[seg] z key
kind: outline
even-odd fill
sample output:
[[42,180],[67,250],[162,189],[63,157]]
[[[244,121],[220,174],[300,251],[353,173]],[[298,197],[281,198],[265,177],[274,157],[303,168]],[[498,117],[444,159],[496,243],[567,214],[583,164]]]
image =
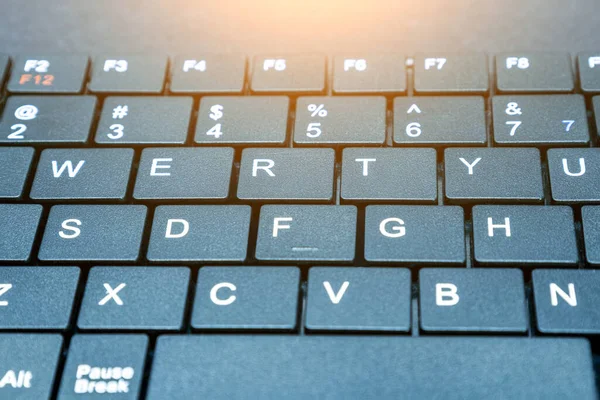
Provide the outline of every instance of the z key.
[[534,144],[553,145],[557,144],[574,145],[586,145],[589,141],[589,135],[584,96],[576,94],[571,95],[562,95],[496,96],[492,99],[494,138],[496,143],[506,145],[519,145]]
[[8,91],[14,93],[54,93],[75,94],[81,92],[87,73],[89,60],[87,56],[79,55],[57,55],[53,56],[30,55],[26,56],[17,57],[13,65],[12,75],[7,86]]

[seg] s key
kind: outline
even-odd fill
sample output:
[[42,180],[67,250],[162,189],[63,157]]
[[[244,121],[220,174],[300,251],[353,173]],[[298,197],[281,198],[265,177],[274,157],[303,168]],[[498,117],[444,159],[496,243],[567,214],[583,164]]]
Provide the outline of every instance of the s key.
[[494,139],[496,143],[507,145],[541,144],[550,145],[560,144],[577,145],[587,144],[590,140],[584,96],[578,94],[568,95],[493,96],[492,100]]
[[11,96],[6,103],[0,124],[0,143],[83,143],[87,142],[90,129],[94,115],[96,104],[96,96]]
[[87,74],[89,60],[87,56],[83,55],[61,55],[47,56],[39,55],[26,55],[17,57],[14,62],[12,70],[12,75],[7,86],[8,91],[14,93],[80,93]]

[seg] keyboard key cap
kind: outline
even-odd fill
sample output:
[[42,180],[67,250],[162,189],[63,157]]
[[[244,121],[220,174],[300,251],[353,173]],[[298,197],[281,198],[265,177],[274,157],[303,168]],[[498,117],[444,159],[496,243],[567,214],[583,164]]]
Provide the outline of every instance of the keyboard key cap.
[[541,201],[544,196],[542,183],[541,164],[539,150],[532,148],[512,149],[496,148],[468,149],[463,148],[459,149],[446,149],[444,154],[445,160],[445,183],[446,198],[451,201],[460,202],[483,202],[493,200],[507,201],[511,200],[528,201]]
[[269,205],[261,207],[256,250],[256,259],[261,260],[277,261],[281,260],[300,261],[331,261],[350,262],[354,260],[357,217],[357,210],[355,206],[283,205]]
[[528,317],[526,311],[525,290],[522,270],[517,269],[437,268],[419,270],[420,321],[421,329],[433,332],[451,331],[456,332],[525,332],[528,328]]
[[429,399],[442,397],[471,399],[492,398],[551,398],[596,399],[596,390],[590,346],[587,340],[579,338],[520,338],[498,337],[465,338],[457,337],[423,337],[417,338],[390,336],[376,337],[361,336],[286,335],[199,335],[195,336],[163,336],[158,339],[148,390],[148,400],[204,398],[215,400],[239,398],[277,399],[285,392],[285,399],[386,399]]
[[584,52],[578,54],[577,60],[579,75],[580,86],[583,92],[588,93],[600,93],[600,52]]
[[589,137],[586,108],[583,96],[575,94],[576,95],[520,96],[496,96],[492,98],[492,104],[494,119],[494,139],[496,143],[507,145],[540,144],[550,145],[555,144],[585,144],[589,143]]
[[144,368],[148,339],[146,335],[74,335],[71,341],[58,396],[58,400],[78,399],[84,396],[88,398],[113,398],[134,400],[139,398]]
[[0,143],[83,143],[87,141],[95,110],[96,100],[94,96],[13,96],[8,98],[0,124]]
[[210,261],[214,262],[229,261],[237,261],[241,262],[246,259],[251,215],[251,207],[246,205],[209,205],[205,206],[158,206],[155,211],[147,258],[151,261]]
[[489,87],[488,66],[487,55],[482,53],[467,54],[453,53],[419,53],[415,55],[414,64],[414,84],[415,92],[419,94],[446,93],[471,93],[483,94],[488,92]]
[[600,284],[600,272],[593,270],[538,269],[533,271],[532,276],[536,315],[537,327],[540,332],[545,333],[578,334],[600,334],[600,299],[597,288]]
[[320,331],[373,331],[406,332],[410,331],[411,313],[411,275],[409,269],[397,268],[366,268],[314,267],[309,270],[308,289],[306,304],[306,329]]
[[297,100],[294,136],[294,142],[300,144],[383,144],[385,140],[386,124],[386,101],[384,97],[365,96],[363,97],[301,97]]
[[184,267],[95,267],[90,270],[77,324],[80,329],[113,330],[180,330],[182,326],[190,275],[189,269]]
[[0,204],[0,261],[25,261],[29,260],[31,250],[36,234],[43,209],[42,206],[35,204]]
[[227,143],[232,144],[245,144],[262,143],[275,145],[282,144],[286,141],[286,136],[289,102],[289,98],[284,96],[237,97],[229,96],[220,96],[216,97],[206,96],[201,99],[195,134],[195,142],[202,144],[208,143],[213,144]]
[[394,142],[401,145],[416,144],[444,144],[448,145],[457,144],[466,144],[481,145],[487,142],[484,98],[474,96],[455,96],[453,97],[398,97],[394,99]]
[[0,307],[2,315],[0,322],[0,329],[7,330],[23,330],[27,329],[40,330],[65,330],[69,325],[73,303],[78,283],[80,272],[79,267],[61,267],[57,266],[47,267],[3,266],[0,270]]
[[456,206],[373,206],[366,206],[364,242],[365,260],[372,262],[451,264],[463,264],[466,258],[465,253],[464,215],[462,207]]
[[87,260],[92,261],[137,261],[145,220],[147,208],[142,205],[58,205],[51,208],[38,257],[44,261],[56,261],[60,260],[71,261]]
[[192,111],[193,101],[192,97],[109,97],[105,99],[95,138],[96,143],[107,144],[185,144],[187,137]]
[[333,91],[338,94],[374,93],[381,94],[396,94],[405,93],[407,85],[406,80],[405,55],[393,54],[369,53],[371,54],[353,55],[339,55],[334,57],[333,62]]
[[335,153],[333,149],[244,149],[242,155],[237,194],[238,199],[253,200],[265,199],[270,200],[320,200],[327,201],[332,199],[333,193]]
[[51,199],[77,200],[82,199],[116,199],[123,200],[126,194],[134,153],[133,149],[46,149],[41,154],[31,192],[31,198],[44,200]]
[[69,55],[65,54],[50,56],[38,55],[26,55],[15,58],[13,65],[11,77],[7,86],[8,91],[14,93],[80,93],[87,75],[88,65],[89,61],[87,56],[83,55]]
[[34,154],[34,149],[27,147],[16,147],[12,148],[0,148],[0,198],[4,198],[17,199],[21,197],[30,169]]
[[541,52],[536,53],[506,53],[498,54],[495,59],[496,65],[496,69],[497,87],[500,92],[571,92],[574,88],[574,81],[571,66],[571,59],[569,55],[565,53]]
[[0,53],[0,88],[2,88],[10,66],[10,58],[8,55]]
[[202,93],[241,93],[244,88],[246,65],[246,56],[238,54],[211,54],[197,55],[189,54],[175,57],[172,67],[170,89],[171,93],[191,94]]
[[115,93],[152,93],[157,94],[162,92],[165,79],[168,61],[167,57],[162,56],[110,54],[99,56],[93,58],[91,80],[88,86],[89,90],[93,92],[102,93],[110,92]]
[[[594,96],[592,99],[592,103],[593,111],[595,118],[595,125],[596,127],[600,127],[600,96]],[[600,137],[600,130],[597,130],[597,135],[599,139]]]
[[588,262],[593,265],[600,265],[600,207],[586,206],[582,208],[582,215],[586,257]]
[[148,148],[143,150],[138,170],[133,197],[137,199],[224,199],[228,197],[234,152],[232,148]]
[[0,397],[4,399],[33,400],[50,399],[52,391],[63,340],[60,335],[27,334],[0,334]]
[[548,161],[553,200],[560,202],[600,202],[600,181],[597,176],[600,176],[600,149],[584,148],[582,149],[552,149],[548,150]]
[[255,93],[322,93],[325,89],[326,57],[319,55],[302,54],[298,55],[272,56],[256,56],[253,60],[253,68],[250,86],[251,90]]
[[437,198],[437,174],[436,153],[435,149],[404,149],[348,148],[343,150],[341,197],[345,200],[394,201],[411,201],[434,202]]
[[506,264],[518,266],[525,264],[560,265],[564,266],[575,265],[578,260],[578,251],[576,242],[572,208],[565,206],[476,206],[472,208],[473,222],[474,250],[475,259],[479,264]]
[[300,285],[300,272],[298,268],[292,267],[244,267],[204,267],[199,270],[191,324],[194,329],[233,329],[256,330],[292,330],[296,328],[299,289]]

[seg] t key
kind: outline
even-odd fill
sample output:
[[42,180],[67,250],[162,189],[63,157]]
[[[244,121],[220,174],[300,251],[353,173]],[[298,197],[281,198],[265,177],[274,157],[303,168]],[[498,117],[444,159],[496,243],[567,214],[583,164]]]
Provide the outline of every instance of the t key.
[[47,56],[41,55],[26,55],[17,57],[14,62],[12,70],[12,75],[7,86],[8,91],[14,93],[80,93],[87,74],[88,64],[88,57],[83,55],[70,55],[64,54],[62,55]]
[[319,55],[307,55],[269,56],[254,56],[252,76],[250,86],[251,90],[256,93],[323,93],[325,85],[326,57]]
[[578,252],[576,240],[573,212],[571,208],[566,206],[475,206],[472,210],[475,260],[482,264],[506,264],[519,266],[523,264],[562,265],[575,265],[578,260]]
[[414,63],[414,84],[415,92],[421,94],[444,93],[465,93],[482,94],[487,93],[489,86],[487,54],[433,53],[420,53],[415,56]]
[[10,96],[6,104],[0,125],[0,143],[83,143],[87,141],[95,110],[96,102],[95,96]]
[[91,80],[87,87],[93,92],[102,93],[110,92],[115,93],[161,93],[163,89],[168,61],[167,57],[163,56],[131,55],[118,55],[112,54],[108,55],[98,56],[93,59],[92,68]]
[[343,144],[364,143],[381,144],[385,141],[386,123],[386,101],[384,97],[375,97],[366,96],[362,97],[301,97],[297,100],[294,142],[300,144]]
[[539,144],[588,144],[589,138],[587,115],[583,95],[573,94],[575,95],[496,96],[492,98],[494,137],[496,143],[508,145]]
[[319,200],[326,201],[331,199],[333,195],[334,167],[335,153],[333,149],[280,149],[276,150],[264,149],[243,149],[237,195],[239,199],[254,200],[264,199],[269,200]]
[[518,200],[541,201],[544,195],[542,183],[541,164],[539,150],[531,148],[515,149],[498,148],[466,149],[446,149],[444,153],[446,196],[449,200],[460,202],[471,202],[497,200]]
[[339,261],[352,262],[355,257],[355,248],[357,209],[353,206],[341,206],[315,205],[311,206],[289,205],[285,206],[275,205],[268,205],[261,208],[256,249],[256,258],[260,260],[318,261]]
[[571,59],[569,55],[565,53],[540,52],[538,53],[503,53],[496,56],[496,68],[497,87],[500,92],[571,92],[574,88],[574,81],[571,66]]
[[194,142],[202,144],[218,144],[222,143],[235,144],[261,143],[277,145],[283,144],[286,140],[286,136],[289,102],[289,98],[284,96],[261,96],[245,97],[223,96],[206,96],[201,99]]

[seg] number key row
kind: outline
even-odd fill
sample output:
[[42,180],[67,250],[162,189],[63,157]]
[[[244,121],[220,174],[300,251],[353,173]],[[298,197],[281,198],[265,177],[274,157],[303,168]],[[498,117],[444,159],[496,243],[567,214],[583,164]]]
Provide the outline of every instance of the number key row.
[[[195,131],[194,143],[205,145],[255,145],[259,144],[281,146],[287,144],[287,129],[291,99],[285,96],[208,96],[201,99],[196,126],[192,128],[193,101],[191,97],[109,97],[105,99],[95,135],[95,142],[104,145],[138,144],[149,145],[186,144],[190,127]],[[582,95],[515,96],[503,95],[492,98],[494,141],[500,145],[586,145],[590,140],[585,102]],[[476,96],[451,97],[396,97],[393,102],[393,142],[398,145],[425,145],[430,144],[453,145],[484,145],[488,142],[484,98]],[[378,96],[358,97],[299,97],[295,104],[293,140],[296,145],[319,145],[323,146],[364,144],[381,145],[386,144],[386,98]],[[56,96],[51,98],[40,96],[13,96],[8,99],[0,125],[0,143],[59,143],[82,144],[87,143],[96,107],[96,98],[92,96]],[[595,97],[593,101],[596,117],[600,120],[600,97]]]

